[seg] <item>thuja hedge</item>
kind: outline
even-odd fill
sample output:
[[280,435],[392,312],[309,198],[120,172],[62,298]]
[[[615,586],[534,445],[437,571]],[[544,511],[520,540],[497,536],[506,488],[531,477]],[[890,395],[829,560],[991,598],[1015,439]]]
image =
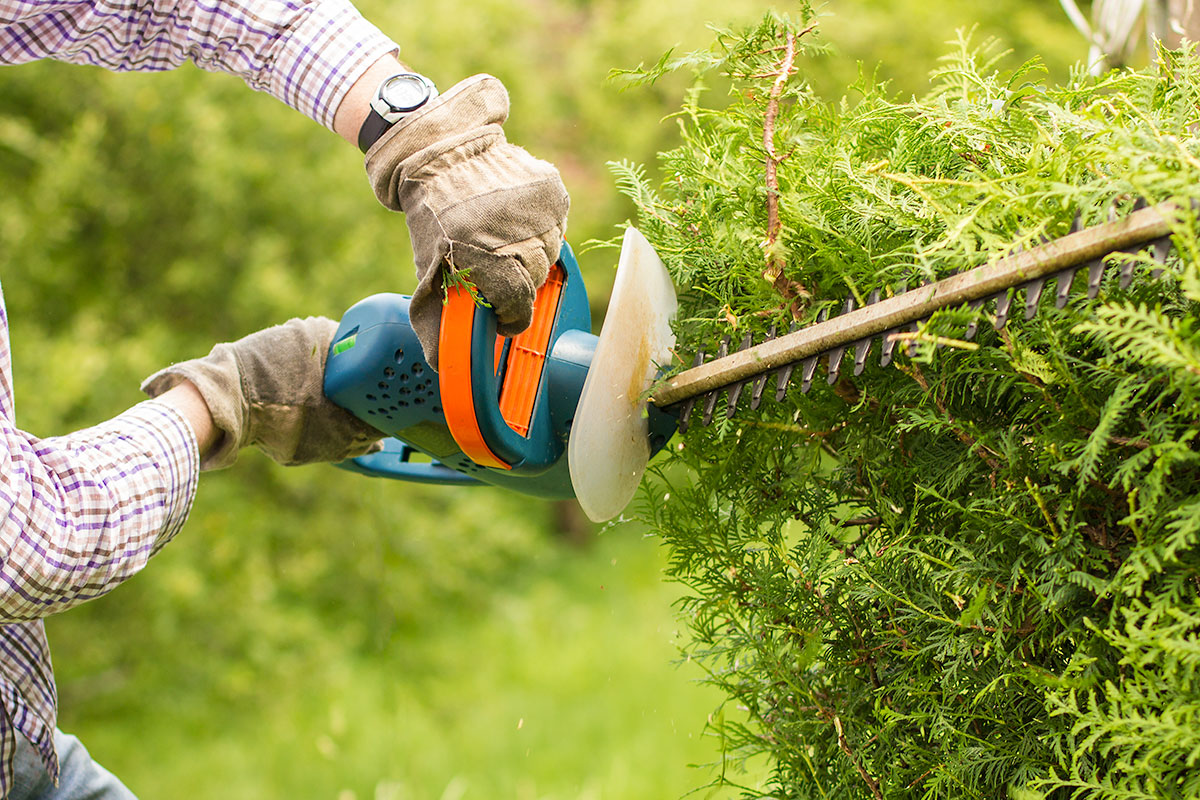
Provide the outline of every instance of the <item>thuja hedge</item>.
[[[641,511],[669,548],[671,574],[688,588],[680,609],[692,632],[688,657],[702,663],[729,700],[711,722],[726,759],[715,782],[738,784],[737,760],[765,752],[773,769],[767,789],[743,787],[746,798],[1200,797],[1200,452],[1196,441],[1200,412],[1200,224],[1180,213],[1166,273],[1156,280],[1141,266],[1131,287],[1121,291],[1113,268],[1095,301],[1086,300],[1082,276],[1066,309],[1056,310],[1049,291],[1036,318],[993,330],[989,308],[941,312],[922,325],[912,354],[880,367],[878,344],[860,377],[847,368],[831,387],[819,371],[813,389],[677,436],[642,498]],[[615,165],[618,179],[639,207],[639,222],[683,289],[677,334],[681,359],[719,339],[813,320],[820,310],[970,268],[1050,237],[1127,212],[1138,202],[1200,200],[1200,63],[1191,52],[1162,52],[1155,68],[1047,85],[1035,63],[1004,70],[992,47],[965,42],[940,63],[924,98],[896,99],[867,75],[842,98],[818,98],[805,84],[820,34],[801,21],[771,16],[753,30],[719,33],[712,50],[664,61],[627,77],[646,82],[671,69],[689,68],[718,90],[691,92],[678,116],[683,144],[661,155],[662,181],[653,186],[633,165]],[[975,344],[961,341],[971,319],[981,321]]]

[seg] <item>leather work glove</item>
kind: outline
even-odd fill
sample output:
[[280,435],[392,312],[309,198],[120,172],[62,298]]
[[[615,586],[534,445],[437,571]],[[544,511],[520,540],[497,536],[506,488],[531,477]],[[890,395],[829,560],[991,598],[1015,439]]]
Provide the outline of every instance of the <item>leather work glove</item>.
[[365,166],[377,198],[385,207],[406,213],[419,282],[410,304],[410,318],[431,367],[437,370],[437,349],[443,292],[443,264],[455,272],[464,272],[495,312],[501,335],[514,335],[530,325],[535,294],[558,255],[565,230],[569,199],[556,167],[507,142],[501,124],[508,118],[508,94],[498,79],[484,74],[466,79],[385,133],[367,152]]
[[338,325],[324,317],[308,317],[262,330],[231,343],[217,344],[208,356],[175,364],[147,378],[141,389],[153,398],[187,379],[198,388],[210,411],[215,425],[223,434],[201,461],[201,470],[219,469],[233,464],[241,447],[256,445],[275,461],[287,465],[339,461],[371,451],[384,434],[328,400],[323,393],[324,369],[329,347]]

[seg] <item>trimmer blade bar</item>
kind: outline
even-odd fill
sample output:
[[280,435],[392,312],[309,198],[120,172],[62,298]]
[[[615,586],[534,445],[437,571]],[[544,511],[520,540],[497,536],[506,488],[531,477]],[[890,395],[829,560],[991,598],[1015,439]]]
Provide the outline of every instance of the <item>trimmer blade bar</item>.
[[[860,374],[874,339],[880,339],[880,364],[887,365],[910,348],[896,343],[910,341],[920,322],[939,310],[966,306],[975,311],[991,303],[993,326],[1000,331],[1012,317],[1031,319],[1040,310],[1043,292],[1063,309],[1081,272],[1087,280],[1079,281],[1089,300],[1097,296],[1108,256],[1120,252],[1136,254],[1148,249],[1151,262],[1161,265],[1170,250],[1170,221],[1181,213],[1181,207],[1171,201],[1133,211],[1128,216],[1072,232],[982,266],[911,289],[902,286],[890,297],[880,299],[876,293],[859,309],[848,299],[841,313],[827,319],[823,310],[815,323],[776,337],[773,331],[758,345],[744,337],[736,351],[728,354],[726,341],[718,357],[706,363],[698,352],[694,366],[663,381],[653,388],[651,400],[657,407],[679,412],[681,431],[686,429],[694,407],[703,408],[702,423],[707,424],[715,418],[732,418],[748,381],[754,388],[752,406],[758,408],[768,377],[776,375],[776,400],[784,399],[796,367],[801,367],[801,392],[808,392],[819,364],[825,361],[827,382],[836,383],[845,352],[854,353],[854,375]],[[1127,258],[1118,265],[1122,289],[1132,281],[1136,260]],[[726,393],[725,413],[716,414],[720,394]],[[973,322],[964,332],[964,339],[974,338],[977,326]],[[1156,265],[1150,273],[1156,279],[1164,270]]]

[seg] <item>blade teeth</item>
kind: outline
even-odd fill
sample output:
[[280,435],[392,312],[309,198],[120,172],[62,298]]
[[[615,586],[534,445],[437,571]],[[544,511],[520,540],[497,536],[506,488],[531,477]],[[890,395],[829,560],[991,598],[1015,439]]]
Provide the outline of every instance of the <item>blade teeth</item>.
[[678,429],[679,433],[686,433],[689,427],[690,417],[697,399],[693,397],[688,399],[682,404],[679,417]]
[[[882,343],[880,365],[887,366],[891,364],[893,360],[895,348],[897,342],[891,337],[901,331],[901,328],[897,327],[884,332],[882,335]],[[908,281],[904,280],[899,283],[893,296],[897,296],[907,292]]]
[[[761,404],[762,396],[768,378],[770,373],[765,372],[754,380],[751,398],[751,410],[757,410]],[[773,324],[764,341],[776,339],[777,327]]]
[[[695,396],[684,401],[681,406],[678,429],[681,434],[686,432],[688,429],[692,412],[697,401]],[[697,352],[693,360],[692,367],[697,367],[704,363],[704,352],[702,348]]]
[[1025,285],[1026,296],[1025,313],[1025,320],[1031,320],[1037,314],[1038,306],[1045,284],[1045,278],[1031,281]]
[[[968,326],[964,334],[964,338],[968,341],[971,341],[977,333],[978,329],[978,319],[974,319]],[[971,302],[969,306],[972,311],[977,311],[982,307],[984,300],[977,300]]]
[[[748,380],[743,380],[733,384],[728,388],[727,397],[726,418],[730,419],[734,416],[742,389]],[[737,350],[743,350],[749,347],[752,341],[752,336],[748,331],[744,336]]]
[[775,398],[777,402],[783,400],[789,386],[791,377],[794,370],[795,364],[793,363],[785,366],[779,369],[776,374],[776,394]]
[[801,393],[807,393],[811,387],[812,379],[814,375],[818,360],[818,356],[812,356],[802,361],[802,378]]
[[1119,288],[1124,291],[1131,285],[1133,278],[1135,264],[1132,260],[1128,260],[1121,264],[1120,273]]
[[887,331],[883,334],[883,338],[880,365],[886,367],[892,362],[893,354],[896,343],[892,336],[900,331],[899,327]]
[[854,367],[853,375],[859,376],[864,370],[867,357],[869,354],[873,339],[869,337],[859,341],[855,346]]
[[[792,363],[788,363],[775,372],[775,402],[777,403],[783,399],[787,392],[787,386],[792,383],[792,371],[797,366]],[[787,333],[793,333],[800,330],[800,324],[793,320],[791,325],[787,328]],[[823,319],[821,314],[817,314],[817,321]]]
[[1168,235],[1155,240],[1151,243],[1152,255],[1153,259],[1160,263],[1164,263],[1172,247],[1172,237]]
[[843,346],[837,348],[829,354],[827,373],[827,383],[832,386],[838,379],[840,371],[841,362],[848,347]]
[[[811,387],[812,379],[814,374],[818,356],[812,356],[802,361],[802,378],[801,393],[807,393]],[[818,313],[816,320],[817,325],[830,317],[828,308],[822,308]]]
[[1098,295],[1103,276],[1104,266],[1103,258],[1098,258],[1088,263],[1088,283],[1087,298],[1091,300],[1095,299]]
[[1074,268],[1061,271],[1055,276],[1057,290],[1055,303],[1057,309],[1063,309],[1066,305],[1068,301],[1071,288],[1076,271]]
[[764,373],[754,380],[751,396],[751,410],[757,410],[760,406],[764,389],[770,373]]
[[[1151,247],[1151,256],[1156,263],[1160,264],[1164,264],[1172,246],[1171,236],[1165,236],[1152,242]],[[1151,270],[1151,277],[1156,280],[1163,274],[1164,269],[1160,267]]]
[[740,397],[741,391],[747,381],[741,381],[732,385],[728,388],[726,414],[726,418],[730,419],[735,415],[737,408],[737,404]]
[[[833,349],[829,354],[828,365],[827,383],[831,385],[837,381],[840,371],[841,362],[847,349],[848,345],[843,345]],[[851,296],[846,301],[841,314],[846,314],[854,310],[856,304]]]
[[[863,371],[873,340],[872,336],[861,340],[855,344],[855,361],[853,374],[858,377]],[[868,306],[873,305],[879,301],[881,297],[881,290],[875,289],[870,294],[867,301]]]
[[[788,389],[795,364],[793,363],[785,366],[776,371],[776,394],[775,398],[777,402],[782,401]],[[798,322],[793,321],[789,329],[789,333],[794,333],[800,327]],[[819,314],[818,319],[822,319]]]
[[[702,420],[704,425],[710,424],[712,420],[718,399],[723,387],[719,387],[703,395],[705,399],[703,410],[703,415]],[[729,351],[729,347],[730,337],[726,334],[723,338],[719,346],[716,358],[719,359],[726,357]]]
[[1005,290],[994,296],[996,303],[996,315],[993,321],[994,329],[1001,330],[1005,327],[1011,306],[1012,296],[1009,290]]
[[721,389],[715,389],[704,395],[705,401],[703,408],[702,420],[702,424],[709,425],[712,421],[714,415],[715,407],[720,395]]

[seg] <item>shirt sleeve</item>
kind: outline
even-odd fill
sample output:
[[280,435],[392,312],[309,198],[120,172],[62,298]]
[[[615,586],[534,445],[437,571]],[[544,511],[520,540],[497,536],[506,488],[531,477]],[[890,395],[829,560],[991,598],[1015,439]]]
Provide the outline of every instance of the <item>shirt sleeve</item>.
[[40,618],[101,595],[140,570],[181,528],[190,510],[200,469],[195,435],[182,416],[168,405],[150,400],[105,423],[62,437],[39,439],[16,429],[7,419],[0,419],[0,547],[5,555],[0,570],[0,623]]
[[331,129],[338,105],[355,80],[380,57],[399,48],[361,15],[347,0],[0,0],[0,64],[22,63],[46,57],[116,70],[167,70],[191,60],[201,68],[239,75],[251,88],[267,92]]

